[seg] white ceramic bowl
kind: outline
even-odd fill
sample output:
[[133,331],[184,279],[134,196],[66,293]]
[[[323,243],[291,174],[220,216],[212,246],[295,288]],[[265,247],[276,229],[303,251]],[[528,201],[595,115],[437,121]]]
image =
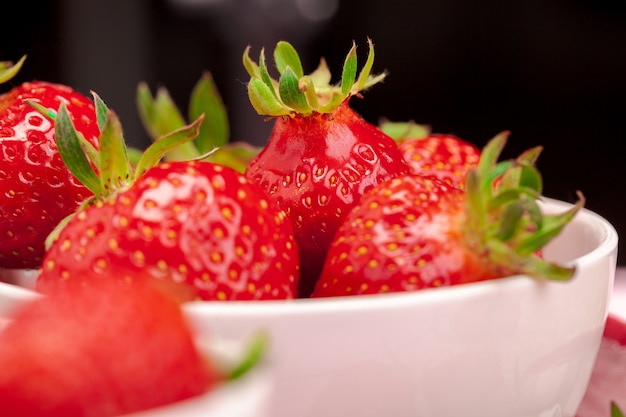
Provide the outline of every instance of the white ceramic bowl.
[[[522,275],[494,281],[408,293],[310,300],[247,302],[196,302],[185,305],[185,311],[194,329],[201,335],[244,341],[260,330],[266,330],[270,339],[269,361],[274,373],[274,390],[269,416],[277,417],[573,417],[586,389],[598,350],[607,314],[617,260],[617,232],[605,219],[588,210],[582,210],[555,241],[545,249],[545,258],[577,266],[577,273],[571,281],[564,283],[536,281]],[[543,209],[548,212],[559,212],[568,208],[569,204],[547,199]],[[0,286],[0,306],[19,303]]]
[[[265,328],[271,339],[270,358],[277,372],[272,417],[459,417],[573,417],[587,387],[605,324],[617,260],[617,232],[604,218],[584,209],[545,250],[545,258],[577,266],[577,273],[569,283],[539,282],[522,275],[494,281],[409,293],[281,302],[192,302],[184,308],[193,326],[198,332],[236,339]],[[570,206],[566,203],[548,200],[544,210],[561,212]]]

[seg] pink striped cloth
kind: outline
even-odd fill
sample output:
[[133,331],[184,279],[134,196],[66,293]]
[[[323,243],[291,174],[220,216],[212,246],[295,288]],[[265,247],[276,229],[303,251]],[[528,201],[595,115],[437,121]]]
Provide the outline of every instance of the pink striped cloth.
[[613,315],[609,315],[605,329],[603,338],[588,389],[580,406],[576,417],[611,417],[611,402],[615,403],[622,411],[626,410],[626,321],[620,317]]

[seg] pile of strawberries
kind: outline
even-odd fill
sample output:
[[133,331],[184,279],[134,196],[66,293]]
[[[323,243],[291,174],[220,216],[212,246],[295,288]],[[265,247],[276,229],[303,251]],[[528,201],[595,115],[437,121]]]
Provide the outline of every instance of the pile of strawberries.
[[[350,106],[351,99],[385,78],[385,73],[373,75],[374,47],[368,39],[368,56],[359,72],[355,44],[347,54],[339,83],[333,84],[324,58],[313,72],[305,75],[299,56],[290,43],[279,41],[273,54],[278,80],[270,75],[263,49],[256,63],[245,50],[242,62],[250,75],[247,94],[258,113],[273,120],[274,127],[262,150],[228,140],[227,116],[209,73],[203,75],[191,94],[189,120],[185,120],[163,88],[153,97],[143,83],[138,89],[139,111],[154,142],[143,152],[127,148],[118,116],[94,93],[91,100],[65,86],[42,82],[24,83],[0,97],[0,185],[3,197],[0,212],[0,268],[41,268],[36,288],[44,293],[59,287],[83,286],[98,278],[131,282],[146,279],[167,280],[185,286],[184,299],[223,300],[250,300],[337,296],[414,290],[484,280],[520,273],[539,278],[568,279],[573,270],[542,260],[541,248],[561,230],[583,204],[583,198],[570,210],[555,216],[543,216],[537,203],[541,196],[542,179],[534,164],[542,147],[531,148],[514,160],[498,161],[509,132],[500,133],[481,150],[453,135],[432,133],[412,123],[387,123],[376,126],[364,120]],[[3,64],[4,81],[15,75],[20,64]]]
[[[199,394],[221,379],[197,355],[176,309],[169,302],[286,299],[356,295],[418,290],[524,274],[539,279],[569,280],[574,269],[545,261],[540,250],[569,222],[584,203],[584,198],[563,213],[545,216],[539,208],[543,179],[534,164],[542,147],[531,148],[513,160],[498,160],[509,133],[498,134],[481,150],[453,135],[431,133],[428,128],[410,123],[385,122],[377,126],[365,121],[350,106],[350,100],[385,78],[385,73],[373,75],[374,47],[370,40],[365,65],[358,72],[356,45],[347,54],[339,82],[331,85],[331,75],[324,58],[313,72],[305,75],[299,56],[290,43],[279,42],[272,53],[279,78],[271,77],[263,49],[256,63],[246,48],[242,60],[250,76],[247,91],[254,110],[275,124],[262,150],[229,138],[227,115],[210,74],[205,72],[191,93],[188,118],[181,114],[164,88],[154,96],[144,83],[137,90],[138,111],[153,142],[144,152],[127,147],[119,119],[95,92],[90,99],[66,86],[40,81],[22,83],[0,97],[0,269],[38,269],[37,290],[49,296],[25,311],[0,336],[0,397],[16,401],[0,405],[15,415],[40,415],[33,407],[48,407],[51,415],[82,415],[80,397],[93,401],[117,376],[134,374],[137,378],[118,387],[130,396],[103,400],[103,404],[116,406],[91,415],[112,415],[153,406]],[[155,319],[170,324],[169,340],[156,340],[146,360],[156,359],[163,350],[180,353],[186,368],[175,373],[190,384],[161,389],[172,396],[154,399],[144,391],[172,367],[172,362],[152,370],[143,360],[135,370],[107,366],[106,360],[145,342]],[[91,382],[77,385],[74,376],[59,391],[53,379],[72,363],[109,370]],[[16,63],[0,62],[0,83],[14,78],[25,59]],[[121,334],[128,343],[103,347],[102,334]],[[60,333],[81,335],[70,342],[54,339]],[[50,338],[45,352],[34,333]],[[138,328],[126,328],[124,322],[144,323]],[[32,378],[44,370],[52,379]]]

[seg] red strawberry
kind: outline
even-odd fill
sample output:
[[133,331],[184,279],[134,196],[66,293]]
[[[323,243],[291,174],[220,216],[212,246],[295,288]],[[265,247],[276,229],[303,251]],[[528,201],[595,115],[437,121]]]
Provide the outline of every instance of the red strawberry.
[[[203,119],[163,136],[146,149],[134,167],[130,162],[119,119],[95,94],[97,114],[103,116],[99,153],[95,155],[84,154],[65,106],[60,107],[56,121],[57,140],[70,168],[95,191],[92,205],[80,211],[51,234],[51,243],[37,281],[37,289],[45,293],[53,288],[85,284],[95,277],[128,281],[148,277],[183,284],[188,291],[188,298],[226,300],[293,298],[296,292],[299,268],[297,246],[293,236],[291,224],[261,188],[233,169],[212,163],[199,161],[159,162],[168,151],[195,138]],[[89,156],[100,163],[100,176],[90,167]]]
[[480,149],[454,135],[433,133],[424,138],[415,138],[400,141],[398,146],[412,173],[420,175],[433,175],[452,185],[463,187],[467,173],[471,168],[477,165],[480,158]]
[[63,101],[72,115],[72,119],[77,129],[92,145],[96,146],[99,133],[93,103],[87,98],[67,86],[45,82],[26,82],[0,96],[0,193],[2,200],[0,207],[0,268],[39,268],[43,256],[45,238],[62,219],[77,209],[83,201],[91,195],[90,191],[69,172],[59,155],[55,141],[54,122],[45,117],[25,101],[29,100],[56,111]]
[[51,293],[32,302],[16,313],[11,322],[0,334],[0,409],[3,415],[14,417],[106,417],[119,415],[168,404],[207,392],[223,379],[210,358],[202,356],[197,350],[179,305],[163,291],[152,285],[126,285],[110,280],[93,280],[85,287],[75,286]]
[[448,183],[463,188],[465,181],[465,176],[470,169],[478,164],[480,157],[480,149],[455,135],[440,133],[431,133],[428,127],[415,124],[411,122],[406,123],[385,121],[381,125],[381,129],[386,132],[395,139],[402,154],[409,167],[411,173],[421,175],[431,175],[439,178]]
[[494,138],[484,150],[480,164],[468,172],[466,192],[432,176],[409,175],[396,178],[378,186],[362,198],[360,203],[348,216],[336,235],[328,255],[328,259],[313,295],[319,297],[415,290],[491,279],[521,273],[540,278],[565,279],[570,278],[574,270],[542,260],[537,251],[560,231],[583,204],[582,200],[569,211],[555,216],[542,215],[536,202],[541,192],[541,178],[533,164],[541,148],[535,148],[523,154],[515,161],[495,163],[508,135],[503,134]]
[[329,86],[331,75],[323,58],[317,69],[310,75],[304,75],[298,54],[288,42],[279,42],[274,52],[274,57],[280,76],[279,80],[270,79],[265,63],[264,52],[260,52],[259,65],[250,60],[247,49],[244,55],[244,63],[251,77],[248,89],[251,102],[258,113],[275,117],[275,123],[267,144],[258,156],[251,161],[245,175],[262,186],[284,211],[292,222],[300,252],[301,268],[299,297],[310,295],[323,265],[330,242],[343,219],[364,193],[379,183],[407,172],[407,168],[393,139],[360,117],[349,105],[349,99],[384,78],[384,74],[370,77],[374,56],[372,44],[369,40],[369,57],[357,79],[356,48],[354,44],[345,61],[340,86]]
[[256,184],[250,183],[243,175],[229,168],[206,162],[174,162],[161,164],[144,173],[128,190],[121,193],[112,201],[96,205],[78,213],[61,231],[56,242],[49,248],[36,288],[44,293],[59,286],[81,285],[93,277],[86,274],[93,270],[105,279],[136,280],[135,276],[150,277],[188,284],[193,299],[220,300],[280,299],[295,297],[298,275],[298,256],[291,225],[284,215]]

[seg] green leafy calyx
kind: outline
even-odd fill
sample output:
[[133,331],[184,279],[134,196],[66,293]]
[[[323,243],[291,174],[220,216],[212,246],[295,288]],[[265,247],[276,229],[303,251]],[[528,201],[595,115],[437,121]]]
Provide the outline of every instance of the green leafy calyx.
[[0,61],[0,84],[8,81],[14,77],[18,73],[22,67],[25,61],[27,56],[25,55],[16,63],[9,61]]
[[279,75],[278,79],[272,78],[267,67],[264,48],[260,53],[258,63],[250,58],[250,47],[246,48],[243,57],[243,64],[251,78],[248,84],[248,94],[251,104],[260,115],[281,116],[299,114],[308,115],[314,112],[323,113],[330,113],[337,109],[343,101],[361,92],[384,79],[387,74],[383,73],[376,75],[371,74],[374,58],[374,49],[372,41],[368,39],[369,50],[367,59],[362,69],[358,72],[356,44],[353,44],[345,59],[341,79],[337,84],[331,85],[331,74],[325,59],[321,59],[318,68],[310,74],[305,74],[299,55],[291,44],[285,41],[278,42],[274,51],[274,62]]
[[156,141],[169,132],[183,128],[191,121],[203,116],[204,120],[199,128],[197,136],[193,141],[187,142],[168,151],[162,158],[167,161],[182,160],[195,160],[199,159],[224,165],[235,169],[240,172],[244,172],[249,162],[260,152],[260,148],[254,147],[244,142],[236,141],[230,141],[230,129],[227,111],[218,90],[211,73],[206,70],[192,89],[189,100],[187,120],[174,102],[168,91],[165,87],[158,88],[154,96],[145,82],[138,84],[136,99],[138,111],[144,127],[152,140]]
[[568,280],[574,275],[574,267],[559,265],[544,259],[540,254],[540,250],[562,231],[584,205],[584,197],[579,193],[579,201],[569,209],[559,214],[545,214],[541,211],[540,204],[543,184],[541,175],[534,164],[543,148],[537,147],[527,150],[515,159],[497,162],[508,137],[509,132],[503,132],[491,140],[484,148],[478,166],[468,172],[466,183],[466,206],[465,215],[469,226],[464,229],[466,242],[470,248],[476,249],[486,258],[504,275],[523,274],[539,279]]
[[[27,103],[55,122],[55,139],[60,156],[69,171],[92,192],[93,196],[83,202],[83,206],[109,200],[132,185],[138,177],[161,161],[164,155],[176,148],[189,142],[197,137],[204,115],[200,115],[194,122],[174,130],[159,137],[142,153],[136,156],[136,162],[132,158],[124,138],[120,121],[115,112],[109,109],[98,95],[93,93],[97,121],[100,133],[98,148],[94,147],[75,127],[65,103],[62,103],[57,111],[43,107],[34,101],[27,100]],[[48,246],[67,222],[69,218],[62,222],[51,234],[47,241]]]

